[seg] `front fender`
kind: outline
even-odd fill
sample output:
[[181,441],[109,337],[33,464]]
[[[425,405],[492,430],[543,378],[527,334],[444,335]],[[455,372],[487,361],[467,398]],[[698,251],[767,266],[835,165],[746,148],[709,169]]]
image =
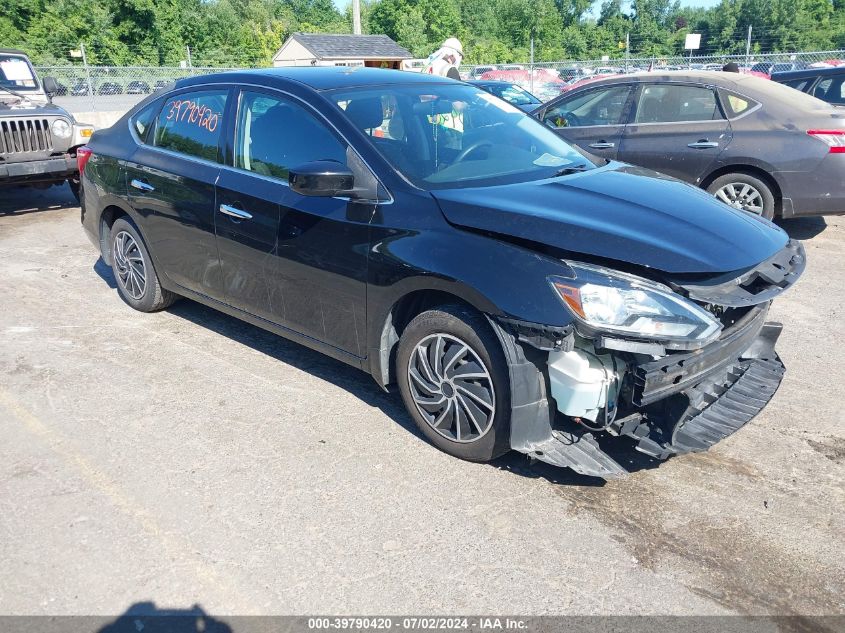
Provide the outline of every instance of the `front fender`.
[[570,268],[562,261],[525,248],[473,232],[464,231],[447,225],[444,229],[424,231],[391,231],[375,236],[371,247],[368,286],[368,344],[371,372],[380,384],[385,385],[388,380],[390,351],[398,340],[398,334],[393,327],[393,310],[403,298],[420,291],[433,291],[453,296],[471,305],[483,314],[558,327],[571,325],[572,319],[548,283],[548,276],[572,274]]

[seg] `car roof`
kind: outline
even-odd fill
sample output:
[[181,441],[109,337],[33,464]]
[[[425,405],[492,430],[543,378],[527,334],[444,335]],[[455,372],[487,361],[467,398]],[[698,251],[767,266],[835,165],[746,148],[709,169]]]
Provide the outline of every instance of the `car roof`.
[[12,54],[24,56],[28,56],[27,55],[24,51],[16,49],[4,48],[0,48],[0,54]]
[[759,96],[764,97],[780,88],[779,84],[773,84],[779,87],[774,88],[770,80],[748,74],[720,71],[687,70],[669,71],[661,71],[646,71],[595,79],[581,86],[572,89],[569,93],[583,89],[593,89],[600,86],[624,83],[697,83],[714,85],[727,89],[745,93],[752,97]]
[[837,67],[811,68],[804,69],[778,72],[772,75],[772,80],[787,79],[796,79],[819,76],[825,76],[845,74],[845,66]]
[[338,67],[283,67],[227,72],[196,76],[178,81],[176,85],[180,88],[205,83],[262,83],[263,85],[280,87],[289,82],[295,82],[319,91],[332,89],[382,85],[457,83],[455,80],[423,73],[364,67]]

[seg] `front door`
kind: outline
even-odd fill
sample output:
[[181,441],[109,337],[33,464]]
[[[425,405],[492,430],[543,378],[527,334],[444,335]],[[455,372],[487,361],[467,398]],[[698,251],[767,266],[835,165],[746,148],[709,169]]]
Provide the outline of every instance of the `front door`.
[[338,198],[307,197],[293,192],[288,185],[289,169],[318,159],[347,163],[347,145],[309,106],[289,95],[256,89],[241,91],[235,128],[231,166],[223,169],[218,186],[217,232],[227,303],[356,356],[365,356],[366,285],[369,224],[373,208]]
[[143,234],[156,258],[159,272],[183,288],[216,298],[222,298],[218,255],[214,231],[215,209],[215,184],[220,171],[219,146],[228,94],[226,88],[181,93],[168,97],[164,102],[154,129],[126,164],[126,175],[130,202],[141,217]]
[[630,94],[632,90],[631,85],[612,85],[564,96],[541,112],[541,120],[567,141],[592,154],[612,160],[616,158],[627,115]]
[[638,91],[635,114],[630,123],[625,127],[618,156],[620,160],[649,168],[697,185],[731,140],[731,128],[719,105],[715,89],[709,86],[672,83],[642,85]]

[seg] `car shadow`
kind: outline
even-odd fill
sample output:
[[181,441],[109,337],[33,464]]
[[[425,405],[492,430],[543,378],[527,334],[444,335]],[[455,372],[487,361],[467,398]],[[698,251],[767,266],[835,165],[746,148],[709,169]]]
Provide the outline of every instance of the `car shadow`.
[[211,616],[198,604],[186,609],[166,608],[159,608],[152,602],[139,602],[132,605],[114,620],[99,628],[96,633],[138,633],[142,631],[146,633],[232,633],[234,628],[222,620]]
[[821,216],[806,217],[785,219],[778,219],[776,224],[782,228],[791,238],[801,240],[808,240],[818,235],[828,227],[825,218]]
[[0,189],[0,217],[7,216],[17,216],[40,212],[60,210],[77,207],[78,203],[70,190],[69,185],[65,184],[60,187],[51,187],[47,189],[36,189],[29,187],[13,187]]
[[[385,392],[377,385],[369,374],[302,345],[192,300],[183,298],[169,308],[167,312],[200,327],[210,330],[231,340],[344,389],[368,405],[378,409],[399,426],[422,442],[428,442],[408,414],[397,391]],[[574,486],[602,486],[607,483],[604,479],[579,474],[568,468],[557,467],[534,459],[516,451],[512,451],[484,465],[531,479],[543,479],[554,484]],[[633,449],[633,442],[626,438],[599,438],[600,447],[629,472],[657,468],[662,462]],[[92,269],[113,289],[117,288],[112,269],[100,257]]]

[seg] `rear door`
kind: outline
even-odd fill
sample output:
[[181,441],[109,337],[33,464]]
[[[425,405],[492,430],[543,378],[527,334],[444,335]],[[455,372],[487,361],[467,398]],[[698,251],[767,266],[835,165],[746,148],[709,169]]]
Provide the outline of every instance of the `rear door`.
[[731,127],[721,109],[715,88],[711,86],[676,83],[652,83],[640,85],[635,96],[635,110],[631,121],[624,130],[618,155],[619,160],[648,168],[697,185],[731,140]]
[[618,149],[630,105],[630,97],[633,87],[629,84],[616,84],[582,91],[570,95],[566,95],[555,101],[539,113],[540,119],[560,136],[569,142],[593,154],[609,159],[617,158]]
[[130,202],[143,220],[142,230],[161,273],[183,288],[219,299],[222,295],[219,260],[214,230],[215,212],[215,184],[220,172],[221,142],[224,116],[229,98],[228,87],[185,91],[170,95],[164,100],[154,128],[126,165],[127,182]]

